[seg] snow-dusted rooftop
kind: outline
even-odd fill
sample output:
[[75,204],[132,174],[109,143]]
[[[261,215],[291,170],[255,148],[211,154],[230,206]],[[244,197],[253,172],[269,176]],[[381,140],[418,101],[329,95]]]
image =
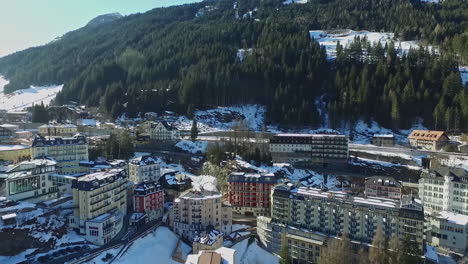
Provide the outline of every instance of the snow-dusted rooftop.
[[30,148],[30,146],[22,145],[0,145],[0,151],[8,151],[15,150],[26,149]]
[[443,211],[439,213],[440,217],[438,218],[444,219],[450,223],[460,225],[467,225],[468,223],[468,216],[451,212],[445,211]]

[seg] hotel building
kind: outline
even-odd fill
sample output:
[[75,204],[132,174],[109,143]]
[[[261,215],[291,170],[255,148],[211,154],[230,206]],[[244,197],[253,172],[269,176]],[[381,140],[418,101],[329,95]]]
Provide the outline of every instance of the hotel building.
[[104,245],[113,239],[122,229],[124,216],[127,214],[127,190],[129,186],[128,177],[126,171],[122,169],[114,169],[107,171],[90,174],[80,177],[72,182],[73,198],[76,207],[73,215],[69,220],[69,224],[79,233],[85,236],[86,240],[98,245]]
[[323,134],[278,134],[270,138],[269,149],[274,163],[290,163],[294,165],[310,166],[311,165],[320,165],[324,167],[328,166],[330,164],[338,164],[346,163],[348,158],[348,139],[345,135]]

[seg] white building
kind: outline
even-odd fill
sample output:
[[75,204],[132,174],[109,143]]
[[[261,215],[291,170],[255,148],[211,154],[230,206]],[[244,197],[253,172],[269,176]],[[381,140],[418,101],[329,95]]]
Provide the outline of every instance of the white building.
[[114,169],[108,171],[95,173],[83,176],[72,182],[73,198],[75,206],[74,214],[69,220],[69,225],[73,228],[80,234],[84,235],[87,240],[98,245],[104,245],[113,239],[122,230],[124,216],[127,214],[127,192],[129,185],[126,171],[122,169]]
[[442,212],[433,214],[426,217],[427,226],[426,229],[426,240],[430,245],[435,246],[448,251],[452,251],[461,254],[466,254],[468,247],[468,216],[466,215],[459,214],[443,211]]
[[144,133],[149,135],[150,139],[155,140],[161,141],[170,140],[176,140],[180,138],[180,134],[178,129],[167,122],[165,121],[148,121],[142,124],[143,131]]
[[143,156],[132,160],[129,164],[129,180],[135,184],[152,181],[154,182],[158,182],[160,177],[160,166],[155,159],[149,156]]
[[219,230],[228,236],[232,230],[232,209],[230,204],[224,203],[222,201],[222,195],[220,192],[208,191],[187,191],[174,200],[173,207],[171,213],[171,226],[175,233],[187,239],[193,240],[197,233],[203,232],[210,228]]
[[51,181],[51,174],[55,173],[56,167],[56,163],[53,161],[45,159],[35,159],[37,160],[25,161],[20,163],[7,172],[6,185],[6,193],[7,199],[17,201],[22,201],[39,202],[51,199],[57,198],[58,187]]
[[438,169],[423,172],[419,181],[419,196],[420,196],[424,207],[424,211],[429,213],[434,212],[447,211],[461,214],[468,215],[468,172],[462,168],[453,168],[443,167]]

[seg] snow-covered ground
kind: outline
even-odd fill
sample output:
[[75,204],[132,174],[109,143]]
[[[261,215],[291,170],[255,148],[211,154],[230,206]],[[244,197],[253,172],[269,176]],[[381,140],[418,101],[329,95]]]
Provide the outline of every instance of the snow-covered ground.
[[237,54],[236,54],[238,59],[239,59],[240,62],[244,62],[243,61],[246,55],[248,55],[252,53],[252,48],[248,48],[250,49],[238,49]]
[[386,33],[363,31],[344,30],[336,31],[338,33],[328,33],[327,31],[319,30],[313,30],[309,32],[310,36],[320,43],[320,45],[324,46],[328,56],[330,60],[336,58],[336,46],[339,40],[341,45],[345,47],[354,41],[355,37],[359,36],[362,40],[365,36],[369,42],[374,43],[380,42],[384,46],[392,41],[393,41],[395,46],[401,53],[406,52],[411,48],[415,49],[419,47],[418,41],[401,41],[395,38],[393,33]]
[[[301,184],[304,186],[317,188],[326,187],[330,190],[340,190],[340,183],[335,175],[329,175],[325,176],[312,170],[299,169],[295,168],[289,164],[277,163],[273,164],[273,166],[264,166],[266,165],[256,166],[240,159],[235,160],[239,166],[250,170],[254,170],[260,173],[275,173],[276,175],[280,175],[289,180],[293,181],[297,181],[301,180]],[[326,183],[324,182],[326,177]]]
[[[159,227],[157,230],[139,239],[135,240],[125,253],[115,261],[112,263],[119,264],[150,263],[178,264],[178,262],[172,260],[172,254],[178,242],[178,238],[168,227]],[[102,259],[108,252],[116,256],[118,249],[112,249],[103,253],[88,263],[104,264],[109,262],[103,262]],[[180,247],[186,257],[191,250],[190,246],[181,241]]]
[[204,141],[199,141],[181,140],[183,141],[179,141],[175,146],[178,148],[193,154],[198,153],[196,152],[204,153],[206,152],[208,144],[208,142]]
[[[220,107],[204,111],[195,111],[195,117],[199,132],[203,132],[222,131],[231,130],[237,121],[242,120],[245,125],[250,129],[257,131],[261,131],[263,125],[265,120],[266,107],[261,105],[239,105],[241,106]],[[184,130],[189,131],[192,126],[192,121],[186,117],[182,116],[173,124],[180,130]]]
[[276,264],[279,262],[279,258],[269,252],[265,250],[259,246],[256,240],[249,245],[248,242],[248,238],[238,243],[231,247],[236,250],[235,255],[236,264]]
[[462,85],[467,86],[468,86],[468,66],[460,66],[459,69],[461,76],[462,81]]
[[10,82],[6,80],[0,75],[0,109],[6,110],[11,111],[9,110],[19,111],[31,106],[34,104],[39,104],[42,102],[47,105],[55,98],[57,94],[63,87],[63,85],[55,85],[43,87],[39,87],[31,86],[30,88],[26,89],[19,90],[9,94],[3,94],[4,86]]
[[449,159],[442,159],[441,162],[444,165],[452,167],[460,167],[466,169],[464,170],[468,170],[468,158],[465,156],[461,156],[451,155],[450,154]]

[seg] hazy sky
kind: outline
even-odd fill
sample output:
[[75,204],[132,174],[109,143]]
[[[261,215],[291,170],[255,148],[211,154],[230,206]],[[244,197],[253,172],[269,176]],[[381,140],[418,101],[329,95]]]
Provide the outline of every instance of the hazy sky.
[[200,0],[7,0],[0,4],[0,57],[30,47],[44,44],[67,32],[84,26],[88,21],[97,16],[102,14],[118,12],[124,15],[147,11],[153,8],[202,1]]

